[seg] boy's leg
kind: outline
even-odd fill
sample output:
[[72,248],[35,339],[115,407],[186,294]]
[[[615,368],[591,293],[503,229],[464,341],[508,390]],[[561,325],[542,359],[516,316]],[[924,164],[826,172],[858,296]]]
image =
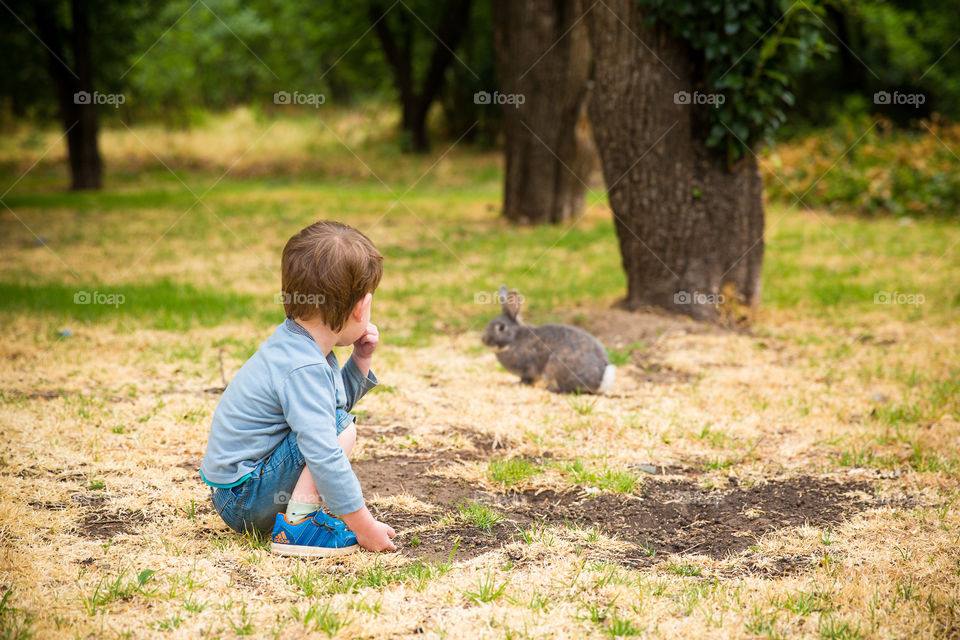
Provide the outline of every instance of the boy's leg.
[[[320,504],[320,498],[312,479],[309,469],[305,465],[293,490],[286,511],[286,515],[289,520],[295,521],[318,509]],[[348,459],[356,442],[357,433],[355,424],[351,424],[338,435],[338,441]]]

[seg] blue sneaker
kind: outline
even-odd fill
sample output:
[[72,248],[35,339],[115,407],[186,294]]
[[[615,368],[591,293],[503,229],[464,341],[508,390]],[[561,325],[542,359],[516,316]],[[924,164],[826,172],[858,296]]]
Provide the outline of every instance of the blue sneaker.
[[347,530],[346,525],[340,520],[333,518],[319,510],[310,514],[297,523],[292,523],[287,520],[285,514],[277,513],[270,548],[271,552],[290,556],[336,556],[354,552],[360,549],[355,534]]

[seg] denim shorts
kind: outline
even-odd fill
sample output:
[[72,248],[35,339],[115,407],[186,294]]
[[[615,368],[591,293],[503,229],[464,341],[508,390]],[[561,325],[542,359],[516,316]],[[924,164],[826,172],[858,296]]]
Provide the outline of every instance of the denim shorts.
[[236,486],[228,488],[211,488],[211,497],[214,508],[228,526],[240,533],[254,530],[269,537],[274,527],[276,514],[285,511],[288,501],[305,465],[305,461],[298,447],[296,434],[291,430],[283,441],[252,472],[248,480]]

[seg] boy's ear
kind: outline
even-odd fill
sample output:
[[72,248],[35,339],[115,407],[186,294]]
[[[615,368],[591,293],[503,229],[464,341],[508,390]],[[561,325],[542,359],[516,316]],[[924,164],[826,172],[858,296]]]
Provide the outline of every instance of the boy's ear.
[[367,293],[355,306],[352,315],[358,321],[362,319],[369,309],[372,303],[372,293]]

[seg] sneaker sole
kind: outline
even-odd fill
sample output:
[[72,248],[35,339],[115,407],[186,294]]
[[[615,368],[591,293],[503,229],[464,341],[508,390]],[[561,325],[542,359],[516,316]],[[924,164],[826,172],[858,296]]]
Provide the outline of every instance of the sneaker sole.
[[292,556],[325,557],[344,555],[358,551],[361,547],[357,544],[341,548],[333,548],[299,545],[271,543],[270,548],[271,552],[279,555]]

